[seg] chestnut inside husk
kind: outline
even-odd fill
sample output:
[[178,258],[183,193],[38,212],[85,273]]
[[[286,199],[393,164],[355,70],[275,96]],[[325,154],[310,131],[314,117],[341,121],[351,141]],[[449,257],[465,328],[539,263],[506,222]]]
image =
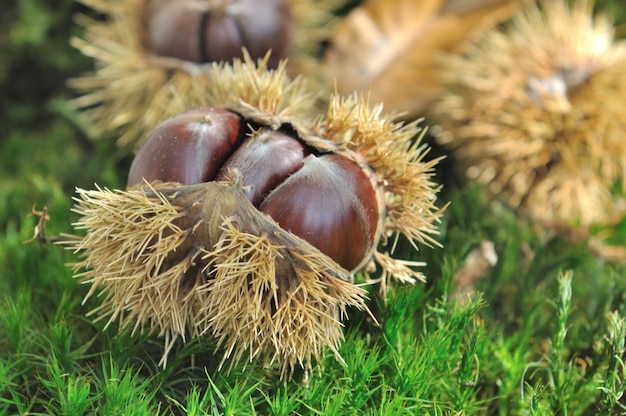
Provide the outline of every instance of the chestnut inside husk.
[[76,277],[91,287],[85,298],[99,295],[99,304],[90,314],[126,329],[155,331],[166,340],[161,363],[165,366],[176,340],[207,337],[223,352],[222,364],[258,361],[287,375],[297,367],[311,368],[313,362],[320,363],[329,349],[341,361],[338,350],[349,307],[367,311],[367,291],[362,283],[377,284],[383,296],[390,280],[414,283],[426,277],[413,267],[423,264],[393,256],[395,235],[402,235],[413,244],[437,244],[433,238],[443,208],[434,206],[439,187],[431,181],[436,160],[424,161],[428,146],[420,144],[418,123],[399,123],[383,115],[381,106],[370,106],[366,98],[332,96],[327,115],[313,121],[303,115],[311,101],[280,71],[269,73],[250,65],[216,68],[210,94],[227,98],[204,101],[221,105],[193,108],[162,123],[144,143],[132,163],[127,190],[78,189],[73,210],[81,217],[73,227],[84,232],[84,236],[68,236],[62,243],[80,254],[81,260],[74,265]]
[[314,140],[299,137],[298,133],[291,125],[284,125],[277,129],[272,129],[255,120],[226,109],[212,106],[204,106],[191,109],[166,121],[151,134],[138,152],[131,166],[128,181],[128,187],[154,182],[176,182],[186,185],[215,181],[231,181],[234,175],[239,176],[244,194],[253,206],[276,221],[282,228],[305,240],[349,271],[356,271],[368,261],[378,241],[382,218],[382,202],[372,173],[354,152],[341,151],[329,141],[318,138]]

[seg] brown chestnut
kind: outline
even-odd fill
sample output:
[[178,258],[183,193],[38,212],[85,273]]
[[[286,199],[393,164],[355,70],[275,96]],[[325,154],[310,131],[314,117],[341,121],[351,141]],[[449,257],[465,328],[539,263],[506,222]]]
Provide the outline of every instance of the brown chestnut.
[[154,0],[150,2],[151,9],[148,21],[148,37],[149,49],[156,54],[182,59],[187,61],[202,62],[202,35],[201,30],[202,14],[195,5],[198,4],[197,0]]
[[304,158],[308,151],[300,141],[282,132],[264,128],[247,139],[224,164],[215,180],[226,180],[233,169],[237,169],[241,176],[245,194],[251,202],[258,207],[267,194],[290,175],[302,167]]
[[371,250],[377,230],[379,213],[376,194],[365,171],[353,162],[338,154],[325,154],[320,157],[310,156],[306,159],[303,168],[288,178],[265,199],[260,207],[261,211],[271,216],[281,227],[304,239],[347,269],[352,270],[358,268]]
[[324,139],[317,138],[308,143],[287,126],[282,130],[275,130],[263,125],[251,131],[245,140],[241,140],[243,126],[255,123],[225,109],[205,106],[189,110],[168,120],[153,132],[139,151],[130,169],[128,187],[136,185],[144,181],[179,182],[183,184],[195,184],[214,181],[223,182],[232,181],[235,176],[239,178],[244,194],[254,207],[273,218],[282,228],[303,239],[331,258],[345,269],[354,270],[361,268],[375,248],[380,218],[379,199],[367,170],[343,155],[316,148]]
[[148,26],[148,44],[150,50],[157,54],[199,63],[224,61],[229,62],[236,58],[242,58],[242,48],[247,49],[253,59],[262,58],[269,50],[273,51],[269,63],[270,67],[275,67],[281,59],[289,54],[293,37],[293,19],[288,0],[226,0],[212,4],[206,1],[194,0],[153,0],[149,11]]
[[241,142],[243,137],[240,117],[233,113],[220,108],[209,106],[202,106],[191,109],[168,120],[158,127],[149,137],[144,145],[140,148],[131,165],[128,180],[128,186],[157,180],[165,182],[178,182],[182,184],[194,184],[213,180],[224,162]]

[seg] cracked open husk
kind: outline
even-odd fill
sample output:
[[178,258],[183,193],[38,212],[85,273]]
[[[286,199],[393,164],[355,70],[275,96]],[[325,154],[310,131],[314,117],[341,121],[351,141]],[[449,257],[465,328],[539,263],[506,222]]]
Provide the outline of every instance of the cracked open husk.
[[[143,138],[164,119],[194,105],[223,104],[221,97],[208,94],[216,92],[213,84],[235,86],[223,80],[230,68],[218,62],[200,64],[180,59],[155,55],[146,48],[144,14],[146,0],[81,0],[87,5],[106,17],[102,20],[96,20],[84,15],[78,16],[78,21],[86,29],[83,38],[73,38],[71,43],[85,55],[95,60],[95,70],[80,77],[70,80],[70,86],[82,94],[72,102],[75,107],[82,110],[89,122],[88,127],[90,135],[96,139],[115,136],[120,147],[131,148],[138,146]],[[288,0],[294,20],[294,35],[293,46],[288,60],[274,70],[294,77],[299,74],[306,74],[309,82],[316,84],[310,91],[330,90],[330,86],[322,86],[320,77],[316,76],[318,63],[315,58],[323,41],[332,31],[335,19],[331,12],[343,4],[343,0]],[[251,97],[241,96],[243,100],[255,106],[254,95],[264,95],[264,84],[252,86]],[[185,108],[177,108],[169,102],[177,94],[186,95]],[[289,90],[300,90],[304,87],[299,80],[292,85],[285,85],[284,97],[289,97]],[[258,72],[265,72],[270,56],[266,55],[258,64]],[[202,7],[211,7],[215,3],[221,5],[224,1],[198,0]],[[316,107],[310,103],[301,107],[301,117]],[[290,107],[296,107],[296,102],[290,102]],[[243,60],[253,61],[244,55]]]
[[[438,187],[432,180],[434,166],[438,160],[424,161],[428,149],[419,142],[420,129],[416,123],[404,125],[383,114],[381,106],[370,106],[366,98],[333,96],[326,116],[308,124],[299,119],[287,108],[277,107],[263,111],[250,105],[232,102],[225,107],[270,128],[287,127],[296,131],[301,140],[316,151],[341,155],[363,169],[376,192],[379,219],[373,246],[353,270],[347,270],[301,238],[284,230],[270,217],[262,213],[249,202],[236,171],[225,180],[189,185],[155,182],[132,187],[126,190],[78,190],[74,211],[81,215],[74,228],[86,234],[82,237],[69,237],[65,243],[83,257],[74,267],[83,282],[92,285],[87,297],[97,293],[104,299],[93,313],[98,318],[118,323],[124,328],[155,331],[166,339],[163,365],[176,339],[205,336],[215,339],[229,367],[236,363],[256,360],[276,366],[285,376],[298,366],[310,368],[313,362],[320,362],[325,351],[330,350],[340,359],[338,349],[343,336],[343,320],[350,307],[367,310],[365,287],[354,283],[355,273],[364,273],[370,284],[378,282],[383,293],[391,280],[414,283],[425,278],[413,262],[393,257],[396,236],[403,234],[416,248],[422,244],[436,244],[437,224],[443,209],[435,206]],[[279,97],[280,90],[269,97]],[[274,72],[273,77],[285,76]]]
[[319,359],[326,348],[336,349],[342,337],[341,321],[350,305],[365,310],[365,289],[351,283],[350,274],[306,242],[283,230],[266,216],[261,214],[247,201],[240,182],[212,182],[182,187],[174,184],[142,187],[127,191],[79,190],[75,211],[82,216],[75,228],[87,230],[86,237],[67,242],[86,256],[77,266],[77,270],[88,269],[76,276],[92,286],[87,297],[102,290],[103,301],[92,313],[98,319],[119,320],[120,326],[140,330],[155,330],[167,340],[162,364],[166,364],[167,354],[175,339],[208,335],[217,338],[217,344],[225,350],[224,360],[231,358],[233,363],[257,358],[279,365],[285,372],[297,365],[310,365],[311,356]]
[[588,226],[592,224],[609,224],[622,217],[624,206],[614,194],[623,194],[626,186],[626,142],[623,138],[626,127],[626,84],[622,81],[626,68],[626,43],[615,40],[611,21],[604,15],[593,16],[593,2],[582,0],[569,5],[567,1],[557,0],[526,6],[505,29],[491,30],[478,40],[467,45],[462,53],[446,57],[442,63],[444,81],[447,91],[431,114],[442,126],[439,141],[451,150],[468,178],[485,183],[492,192],[539,223],[547,225]]

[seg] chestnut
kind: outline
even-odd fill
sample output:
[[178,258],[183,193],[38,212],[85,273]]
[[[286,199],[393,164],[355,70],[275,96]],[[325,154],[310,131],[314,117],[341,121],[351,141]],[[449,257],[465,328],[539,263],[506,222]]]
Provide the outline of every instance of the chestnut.
[[[70,87],[76,94],[70,105],[85,115],[88,136],[93,139],[115,139],[123,154],[136,151],[148,134],[162,121],[191,107],[208,104],[227,105],[242,101],[259,108],[255,97],[262,96],[271,107],[275,96],[282,97],[283,108],[288,104],[300,120],[319,115],[320,98],[331,92],[331,87],[324,78],[320,56],[338,21],[336,11],[344,0],[86,0],[85,5],[96,18],[80,17],[77,21],[82,27],[80,35],[71,39],[71,44],[94,63],[94,69],[69,80]],[[276,78],[277,83],[264,83],[263,78]],[[308,98],[304,96],[304,88],[314,93]],[[275,69],[279,75],[265,69]]]
[[128,186],[157,180],[191,184],[213,180],[222,164],[243,139],[242,128],[239,116],[220,108],[203,106],[191,109],[167,121],[158,127],[149,138],[147,143],[138,151],[130,168],[128,179]]
[[215,62],[230,62],[235,58],[242,58],[242,48],[245,48],[253,59],[262,58],[269,50],[273,51],[269,63],[270,67],[276,67],[280,59],[287,57],[291,48],[293,36],[293,18],[288,0],[225,0],[213,3],[199,0],[153,0],[150,5],[147,22],[148,30],[148,48],[156,54],[198,63]]
[[366,259],[376,239],[379,213],[376,194],[365,171],[355,163],[337,154],[326,154],[319,157],[310,156],[306,159],[302,169],[290,176],[265,199],[260,207],[261,211],[271,216],[283,228],[304,239],[332,258],[348,270],[358,269]]
[[276,130],[263,126],[249,132],[245,140],[241,140],[244,125],[253,122],[220,107],[204,106],[191,109],[167,120],[151,134],[138,152],[131,166],[128,181],[129,187],[146,182],[177,182],[187,185],[213,181],[230,181],[234,175],[238,175],[244,193],[253,206],[274,219],[282,228],[303,239],[331,258],[348,271],[357,270],[368,260],[378,240],[380,200],[366,169],[338,153],[324,153],[299,138],[293,130]]
[[215,180],[224,180],[229,176],[231,169],[237,169],[242,178],[245,193],[249,200],[257,207],[269,193],[273,189],[290,175],[302,167],[308,151],[300,141],[283,132],[269,129],[263,129],[250,135],[232,156],[226,160]]

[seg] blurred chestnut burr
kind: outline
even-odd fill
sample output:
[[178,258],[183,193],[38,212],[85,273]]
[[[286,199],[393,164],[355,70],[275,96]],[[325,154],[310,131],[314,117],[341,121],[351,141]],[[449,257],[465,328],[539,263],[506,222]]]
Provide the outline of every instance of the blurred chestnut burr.
[[442,60],[442,77],[446,92],[430,114],[443,129],[437,140],[451,150],[464,175],[487,185],[491,192],[540,223],[555,226],[588,226],[592,224],[609,224],[623,216],[623,203],[619,201],[626,187],[626,143],[624,136],[626,129],[626,43],[614,40],[612,22],[604,15],[594,15],[592,1],[579,0],[570,4],[563,0],[556,0],[525,6],[505,27],[491,30],[475,41],[468,43],[460,53],[449,55]]
[[[338,348],[343,337],[342,326],[349,307],[367,310],[365,287],[354,282],[357,272],[368,283],[379,283],[383,292],[391,279],[413,283],[425,277],[413,267],[422,264],[392,257],[396,236],[403,235],[415,246],[433,243],[442,209],[434,206],[439,188],[430,180],[437,160],[424,161],[428,149],[420,144],[417,123],[401,124],[382,114],[382,106],[370,106],[366,99],[332,96],[327,115],[312,121],[298,118],[299,109],[313,104],[309,95],[282,95],[299,82],[290,81],[283,72],[260,71],[250,62],[238,62],[215,71],[213,90],[240,84],[240,91],[255,99],[242,100],[232,95],[223,105],[196,106],[161,123],[138,151],[130,170],[127,190],[79,190],[74,210],[81,216],[75,229],[85,231],[84,237],[69,237],[65,243],[83,256],[75,268],[82,281],[91,285],[88,297],[98,292],[103,301],[93,312],[97,318],[119,323],[122,328],[156,331],[165,338],[164,365],[175,340],[204,336],[214,338],[224,354],[222,364],[258,360],[274,366],[285,376],[297,366],[311,368],[329,348],[339,359]],[[262,95],[256,91],[264,82],[274,87]]]
[[[208,104],[206,94],[212,81],[211,75],[217,66],[231,64],[235,58],[240,59],[247,57],[254,61],[264,59],[264,67],[288,72],[293,76],[305,73],[314,85],[312,91],[330,93],[330,84],[323,86],[317,59],[322,43],[332,33],[335,18],[331,13],[346,0],[81,0],[87,5],[104,16],[103,20],[94,20],[83,15],[79,17],[79,23],[86,28],[83,38],[73,38],[72,42],[83,54],[94,59],[95,71],[71,80],[70,84],[80,95],[72,103],[86,115],[90,135],[97,139],[116,135],[119,147],[134,148],[162,120],[183,110],[173,108],[169,103],[176,91],[188,91],[193,88],[186,101],[187,106]],[[289,64],[278,64],[287,57]]]

